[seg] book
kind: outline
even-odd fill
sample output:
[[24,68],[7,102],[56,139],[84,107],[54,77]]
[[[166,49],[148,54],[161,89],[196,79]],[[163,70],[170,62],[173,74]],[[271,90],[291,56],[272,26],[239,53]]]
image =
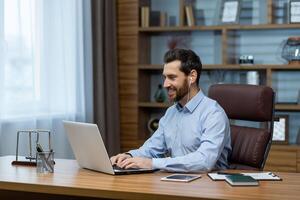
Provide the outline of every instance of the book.
[[148,6],[145,6],[141,7],[141,27],[149,27],[149,8]]
[[163,27],[167,26],[167,13],[165,12],[161,12],[160,15],[160,26]]
[[235,174],[233,175],[226,175],[225,177],[225,181],[231,185],[234,186],[258,186],[259,184],[259,182],[250,176],[239,174]]
[[150,21],[149,17],[150,18],[149,14],[150,16],[150,8],[147,6],[143,6],[142,9],[142,27],[149,27],[149,19]]
[[160,18],[161,16],[159,15],[161,15],[160,11],[151,11],[150,14],[150,20],[149,25],[152,26],[160,26],[160,20],[161,22]]
[[190,10],[189,14],[190,13],[191,22],[191,26],[195,26],[195,21],[193,7],[191,6],[189,6],[189,12]]
[[150,25],[149,26],[150,22],[150,7],[147,6],[146,9],[146,20],[145,21],[146,27],[149,27]]
[[[273,181],[281,181],[282,179],[277,175],[271,172],[250,172],[248,173],[238,173],[236,174],[241,174],[250,176],[256,180]],[[212,180],[217,181],[221,180],[225,180],[225,176],[228,175],[233,174],[235,173],[226,173],[219,172],[215,173],[209,173],[207,174]]]
[[145,27],[145,7],[141,7],[141,18],[140,23],[141,21],[141,27]]
[[188,27],[189,26],[193,26],[195,25],[195,21],[193,11],[193,7],[191,6],[185,6],[185,10],[187,22]]

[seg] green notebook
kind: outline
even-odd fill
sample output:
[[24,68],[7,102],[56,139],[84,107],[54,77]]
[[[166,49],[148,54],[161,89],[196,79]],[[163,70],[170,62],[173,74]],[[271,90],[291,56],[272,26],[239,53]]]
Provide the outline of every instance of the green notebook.
[[250,176],[240,174],[236,174],[234,175],[226,175],[225,181],[229,183],[230,185],[235,186],[255,186],[259,185],[259,182]]

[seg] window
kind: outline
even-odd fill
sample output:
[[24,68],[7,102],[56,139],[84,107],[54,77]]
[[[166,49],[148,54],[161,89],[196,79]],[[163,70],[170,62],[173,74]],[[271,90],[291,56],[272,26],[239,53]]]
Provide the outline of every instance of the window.
[[3,119],[33,116],[66,115],[74,115],[82,110],[84,98],[83,89],[83,39],[82,20],[78,20],[81,16],[82,12],[78,8],[82,3],[81,1],[67,0],[61,1],[53,0],[49,1],[33,0],[0,0],[0,19],[0,34],[1,48],[3,52],[0,56],[1,63],[0,70],[0,92],[1,96],[0,105],[0,118]]

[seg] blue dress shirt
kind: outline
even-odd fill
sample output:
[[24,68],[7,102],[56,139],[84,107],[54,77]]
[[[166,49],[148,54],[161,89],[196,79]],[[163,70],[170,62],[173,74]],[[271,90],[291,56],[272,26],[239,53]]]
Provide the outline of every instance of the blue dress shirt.
[[176,172],[198,172],[209,171],[213,169],[224,169],[228,168],[227,158],[231,152],[231,144],[229,120],[221,106],[215,101],[205,96],[201,90],[182,108],[178,102],[169,108],[159,122],[159,127],[151,137],[138,149],[129,151],[130,154],[134,157],[141,157],[152,158],[152,164],[154,169],[158,169]]

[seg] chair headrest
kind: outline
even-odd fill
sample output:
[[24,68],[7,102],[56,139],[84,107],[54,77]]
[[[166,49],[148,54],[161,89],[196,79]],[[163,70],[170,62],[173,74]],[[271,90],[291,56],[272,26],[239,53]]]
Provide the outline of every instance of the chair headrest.
[[273,116],[273,109],[274,93],[273,89],[267,86],[248,85],[240,84],[218,84],[210,86],[208,96],[213,99],[217,101],[223,108],[230,119],[246,120],[253,121],[271,121]]

